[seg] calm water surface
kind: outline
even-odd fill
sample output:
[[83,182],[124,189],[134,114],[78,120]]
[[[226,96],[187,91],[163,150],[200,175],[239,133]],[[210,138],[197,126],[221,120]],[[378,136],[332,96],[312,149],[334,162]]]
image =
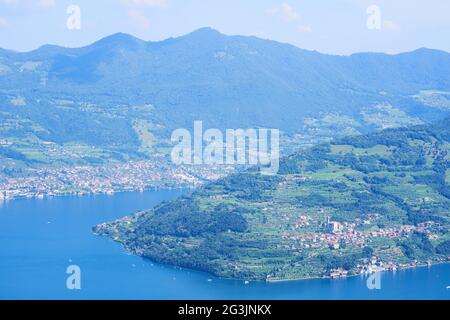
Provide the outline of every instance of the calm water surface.
[[[440,265],[430,268],[421,268],[382,274],[380,290],[367,290],[365,277],[333,280],[314,280],[273,283],[256,282],[245,284],[241,281],[219,279],[203,273],[155,264],[145,259],[127,254],[120,245],[108,239],[92,235],[91,228],[95,224],[116,219],[180,195],[183,191],[150,191],[142,193],[128,193],[80,197],[67,197],[43,199],[26,199],[0,203],[0,299],[450,299],[450,291],[450,265]],[[78,265],[81,269],[82,290],[72,291],[66,288],[66,268],[70,265]]]

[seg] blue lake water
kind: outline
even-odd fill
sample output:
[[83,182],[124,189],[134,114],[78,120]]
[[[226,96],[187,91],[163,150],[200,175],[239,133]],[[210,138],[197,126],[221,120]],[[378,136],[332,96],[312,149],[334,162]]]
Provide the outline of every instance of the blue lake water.
[[[90,228],[97,223],[114,220],[138,210],[151,207],[162,201],[178,196],[182,191],[151,191],[142,193],[127,193],[80,197],[67,197],[43,199],[26,199],[0,203],[0,299],[450,299],[450,291],[450,265],[440,265],[429,268],[420,268],[381,274],[381,290],[368,290],[365,278],[361,276],[345,279],[296,281],[276,283],[253,282],[246,285],[241,281],[219,279],[204,273],[155,264],[145,259],[127,254],[120,245],[108,239],[93,235]],[[66,285],[66,268],[71,265],[78,265],[81,269],[81,290],[67,290]]]

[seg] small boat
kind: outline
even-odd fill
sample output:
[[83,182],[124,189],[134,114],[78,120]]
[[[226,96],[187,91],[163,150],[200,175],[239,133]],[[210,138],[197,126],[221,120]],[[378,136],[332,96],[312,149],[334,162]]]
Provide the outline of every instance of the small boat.
[[450,289],[450,286],[447,286],[446,289]]

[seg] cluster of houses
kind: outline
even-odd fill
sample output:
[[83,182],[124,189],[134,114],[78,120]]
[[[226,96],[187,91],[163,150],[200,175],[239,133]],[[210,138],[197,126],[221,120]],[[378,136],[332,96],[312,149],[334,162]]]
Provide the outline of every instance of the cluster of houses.
[[[438,236],[431,234],[430,227],[435,224],[433,221],[421,223],[416,226],[410,225],[404,225],[366,230],[357,230],[357,226],[361,225],[365,225],[367,221],[372,221],[374,217],[372,217],[368,220],[355,219],[355,222],[340,222],[334,221],[328,216],[325,222],[320,225],[323,232],[311,231],[306,230],[302,233],[284,233],[281,238],[295,244],[287,244],[283,247],[294,249],[305,249],[327,247],[335,250],[339,249],[344,245],[351,245],[358,248],[366,247],[368,242],[375,238],[397,239],[406,238],[414,231],[422,232],[428,234],[430,239],[434,239]],[[295,231],[299,228],[310,226],[313,222],[311,217],[301,215],[293,225]]]
[[163,166],[156,164],[152,161],[133,161],[135,162],[120,163],[102,166],[83,166],[50,168],[38,169],[28,176],[15,178],[9,178],[5,181],[0,183],[0,201],[18,198],[40,198],[52,196],[67,195],[106,194],[127,191],[142,191],[153,188],[183,188],[196,187],[207,181],[218,179],[228,174],[231,169],[224,167],[220,168],[196,166]]

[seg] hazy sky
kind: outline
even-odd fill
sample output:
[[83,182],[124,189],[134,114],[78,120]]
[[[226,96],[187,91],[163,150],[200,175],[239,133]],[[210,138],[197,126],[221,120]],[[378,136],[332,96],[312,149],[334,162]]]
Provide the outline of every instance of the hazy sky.
[[[365,51],[372,51],[392,53],[414,50],[421,47],[425,47],[445,50],[450,52],[450,0],[290,0],[284,1],[268,0],[70,0],[0,0],[0,48],[28,51],[47,43],[73,47],[86,45],[115,32],[125,32],[146,40],[154,41],[186,34],[198,28],[208,26],[227,34],[253,35],[264,38],[291,43],[299,47],[326,53],[343,54]],[[81,29],[67,29],[67,7],[76,4],[81,10]],[[379,7],[380,19],[373,7],[367,12],[371,4]]]

